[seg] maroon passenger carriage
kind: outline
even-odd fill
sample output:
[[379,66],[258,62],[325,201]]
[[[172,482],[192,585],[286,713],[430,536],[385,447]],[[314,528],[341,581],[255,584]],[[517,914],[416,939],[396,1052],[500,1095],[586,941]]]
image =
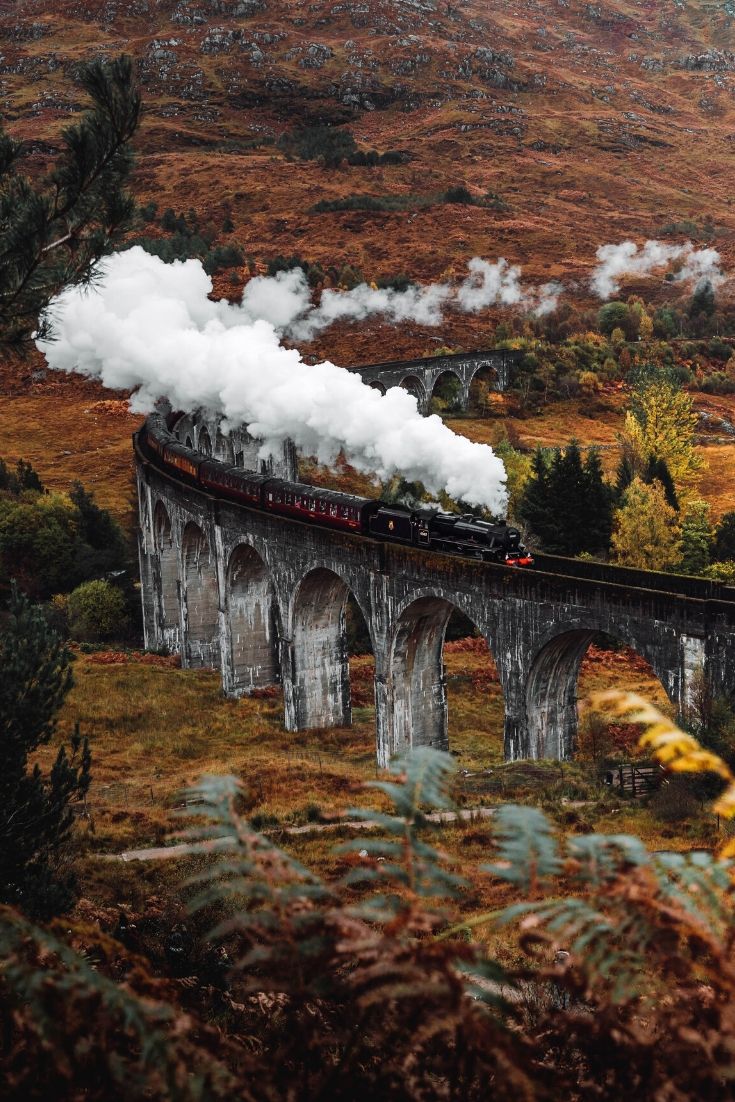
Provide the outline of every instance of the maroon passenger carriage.
[[231,466],[200,453],[180,442],[161,415],[152,414],[134,438],[140,450],[154,463],[172,471],[188,482],[245,506],[334,529],[355,533],[381,540],[518,567],[533,566],[533,559],[522,543],[520,532],[504,522],[492,523],[469,514],[460,516],[429,508],[410,508],[342,493],[311,485],[296,483]]

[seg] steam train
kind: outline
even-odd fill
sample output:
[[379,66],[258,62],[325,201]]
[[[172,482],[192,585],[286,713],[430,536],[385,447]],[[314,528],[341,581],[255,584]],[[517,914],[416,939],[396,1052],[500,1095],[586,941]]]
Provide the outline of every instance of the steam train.
[[518,567],[531,567],[534,560],[522,543],[519,531],[503,522],[494,524],[467,514],[459,516],[428,508],[410,508],[284,480],[234,467],[202,454],[181,443],[160,415],[152,415],[136,436],[138,446],[143,455],[162,467],[172,469],[180,479],[243,505],[331,528],[359,534],[381,540]]

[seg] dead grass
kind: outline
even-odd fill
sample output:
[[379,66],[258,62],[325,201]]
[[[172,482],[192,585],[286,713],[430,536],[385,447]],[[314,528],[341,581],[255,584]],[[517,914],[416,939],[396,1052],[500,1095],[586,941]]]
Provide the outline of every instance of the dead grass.
[[76,395],[74,381],[68,380],[44,391],[26,396],[4,396],[3,415],[0,421],[0,456],[10,465],[23,458],[32,463],[49,489],[66,492],[73,480],[78,479],[94,493],[98,504],[108,509],[121,521],[127,522],[135,494],[131,435],[142,419],[129,413],[126,401],[101,389],[80,385],[82,395]]
[[[279,834],[279,827],[312,822],[318,810],[328,817],[342,814],[352,806],[380,806],[379,794],[363,786],[376,776],[372,695],[372,660],[368,655],[351,660],[354,706],[353,727],[292,733],[283,730],[281,695],[227,700],[221,696],[218,675],[211,671],[186,671],[136,662],[112,665],[81,654],[75,663],[76,684],[63,711],[58,737],[67,738],[76,720],[92,743],[93,781],[88,803],[95,829],[80,825],[80,871],[86,894],[110,905],[143,892],[135,882],[140,865],[119,867],[93,855],[165,843],[167,835],[179,828],[172,812],[181,802],[181,792],[205,774],[230,773],[242,778],[248,792],[248,814],[290,850],[327,875],[339,866],[332,850],[339,840],[333,833],[293,837]],[[503,723],[502,696],[493,665],[482,640],[462,640],[445,647],[451,747],[459,766],[455,795],[461,806],[483,806],[504,800],[540,803],[572,830],[609,829],[640,832],[655,848],[692,846],[699,830],[673,832],[656,823],[647,810],[613,799],[596,785],[591,765],[502,765]],[[621,684],[661,702],[663,691],[642,662],[626,653],[592,652],[581,673],[580,696],[603,685]],[[470,873],[472,863],[490,851],[489,824],[482,822],[440,828],[440,842]],[[143,884],[165,892],[177,881],[172,872],[160,869],[143,873]],[[580,798],[590,803],[567,822],[566,804]],[[488,902],[486,887],[467,904],[481,907]],[[48,764],[54,749],[43,754]]]

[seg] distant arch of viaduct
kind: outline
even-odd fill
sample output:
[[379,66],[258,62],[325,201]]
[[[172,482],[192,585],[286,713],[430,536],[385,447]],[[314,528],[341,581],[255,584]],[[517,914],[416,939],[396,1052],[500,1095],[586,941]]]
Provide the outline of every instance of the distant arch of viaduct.
[[448,380],[454,383],[456,409],[467,410],[470,402],[470,392],[473,381],[481,377],[491,390],[502,392],[509,388],[515,367],[524,353],[514,350],[494,350],[492,351],[441,355],[412,360],[395,361],[350,368],[355,373],[359,374],[365,383],[385,393],[390,387],[402,387],[410,391],[416,397],[419,409],[423,414],[429,411],[432,398],[439,383]]
[[447,700],[441,648],[451,611],[459,608],[484,635],[496,664],[505,698],[505,757],[569,757],[575,740],[577,678],[582,657],[595,634],[602,631],[627,643],[649,661],[673,702],[686,711],[697,669],[705,668],[715,691],[729,695],[735,685],[735,601],[726,600],[716,587],[579,563],[581,576],[565,575],[548,559],[542,570],[522,571],[344,534],[241,507],[186,486],[137,453],[140,553],[146,646],[180,652],[184,668],[219,668],[225,693],[236,697],[277,682],[283,685],[286,729],[297,730],[349,724],[351,717],[345,609],[352,593],[365,618],[374,650],[377,759],[382,764],[411,744],[447,748]]

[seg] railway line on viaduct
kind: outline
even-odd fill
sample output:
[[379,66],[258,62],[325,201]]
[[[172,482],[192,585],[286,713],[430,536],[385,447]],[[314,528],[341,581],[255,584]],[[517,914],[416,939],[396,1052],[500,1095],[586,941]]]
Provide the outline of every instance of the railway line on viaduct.
[[[275,683],[283,686],[285,727],[291,731],[350,724],[351,716],[346,610],[351,595],[365,619],[375,659],[376,752],[381,765],[410,745],[448,746],[448,713],[442,651],[445,631],[454,609],[462,612],[484,636],[497,668],[505,704],[504,738],[506,758],[567,758],[572,753],[577,727],[577,682],[581,661],[593,637],[602,632],[629,645],[648,661],[680,713],[690,708],[697,671],[704,670],[715,694],[732,696],[735,686],[735,591],[718,583],[538,555],[537,568],[530,571],[378,541],[245,507],[188,484],[143,451],[137,438],[135,445],[139,503],[139,543],[146,646],[179,652],[184,668],[210,667],[221,671],[224,692],[235,697]],[[231,443],[217,442],[216,428],[188,417],[184,432],[210,455]],[[284,451],[283,476],[289,477],[289,450]]]

